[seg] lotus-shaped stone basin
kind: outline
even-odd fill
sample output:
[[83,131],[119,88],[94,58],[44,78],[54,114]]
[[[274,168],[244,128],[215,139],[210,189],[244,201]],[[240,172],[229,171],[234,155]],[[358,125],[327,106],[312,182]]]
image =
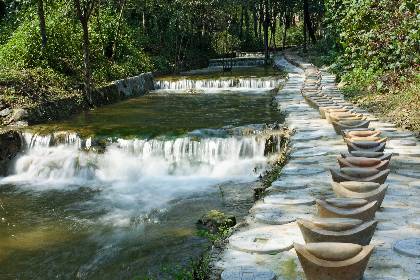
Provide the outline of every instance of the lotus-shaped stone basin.
[[344,198],[355,198],[364,199],[370,202],[377,201],[377,209],[380,207],[385,196],[388,186],[387,184],[377,185],[370,185],[365,182],[353,182],[344,182],[340,183],[334,182],[332,184],[333,190],[337,197]]
[[[375,152],[383,152],[385,148],[386,144],[385,142],[369,141],[356,141],[345,138],[345,141],[347,145],[349,153],[350,152],[354,151]],[[387,141],[385,140],[387,139],[383,140],[381,141]]]
[[392,154],[386,154],[382,152],[375,152],[357,151],[353,151],[349,153],[341,153],[341,155],[343,158],[352,157],[358,157],[375,158],[381,160],[389,160],[392,158]]
[[376,183],[383,184],[390,172],[390,169],[380,170],[373,168],[363,168],[345,167],[340,169],[332,168],[329,169],[331,173],[334,182],[356,181],[365,182],[372,182]]
[[372,221],[364,222],[361,220],[349,218],[316,218],[312,220],[298,219],[297,222],[306,243],[327,242],[334,242],[351,243],[363,245],[368,245],[370,242],[376,228],[377,221]]
[[379,170],[383,170],[388,169],[390,160],[381,160],[376,158],[358,157],[347,157],[345,158],[341,157],[337,157],[337,160],[341,168],[347,167],[356,168],[365,168],[363,167],[373,168]]
[[342,134],[344,130],[358,128],[368,128],[370,123],[370,121],[368,120],[349,120],[347,121],[334,121],[332,122],[334,129],[335,130],[337,134]]
[[295,243],[294,246],[307,280],[361,280],[368,263],[370,257],[373,251],[374,247],[370,245],[362,246],[357,244],[325,242],[326,243],[312,243],[304,245]]
[[320,200],[316,200],[317,210],[319,217],[328,218],[350,218],[357,219],[365,221],[369,221],[374,219],[377,208],[377,201],[368,202],[368,201],[364,199],[352,198],[331,198],[333,199]]

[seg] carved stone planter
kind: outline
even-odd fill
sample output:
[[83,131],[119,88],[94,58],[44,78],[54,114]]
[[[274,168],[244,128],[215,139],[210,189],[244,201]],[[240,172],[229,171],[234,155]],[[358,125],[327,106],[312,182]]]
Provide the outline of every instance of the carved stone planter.
[[347,243],[311,243],[306,245],[302,245],[295,243],[294,247],[304,271],[307,280],[361,280],[368,263],[370,257],[373,251],[374,247],[370,245],[364,246]]
[[[355,151],[372,152],[383,152],[385,148],[386,144],[385,142],[369,141],[350,141],[347,139],[345,139],[348,149],[349,152]],[[384,140],[382,138],[381,141],[383,141]]]
[[320,218],[312,220],[299,219],[297,222],[306,243],[327,242],[331,242],[352,243],[362,245],[366,245],[370,244],[371,239],[375,231],[377,225],[377,221],[373,221],[363,222],[362,220],[345,218]]
[[386,154],[382,152],[373,152],[357,151],[353,151],[349,153],[341,153],[341,155],[343,158],[352,157],[359,157],[374,158],[378,159],[382,161],[385,160],[389,160],[392,158],[392,154]]
[[381,131],[379,130],[361,130],[357,131],[350,131],[345,133],[345,137],[351,138],[354,137],[378,137],[381,133]]
[[330,171],[334,182],[358,181],[363,182],[373,182],[383,184],[390,172],[390,169],[383,170],[379,170],[372,168],[358,168],[344,167],[346,168],[337,169],[331,168]]
[[382,160],[374,158],[358,157],[347,157],[345,158],[341,157],[337,157],[337,160],[341,168],[347,167],[358,168],[368,167],[369,168],[374,168],[378,170],[383,170],[388,169],[389,165],[389,160]]
[[[364,199],[370,202],[377,201],[377,208],[380,207],[385,196],[388,186],[387,184],[380,185],[375,188],[372,185],[373,190],[370,189],[368,185],[361,182],[347,182],[339,183],[333,182],[332,185],[334,193],[339,197],[348,198],[357,198]],[[356,191],[357,183],[361,183],[360,186],[359,191]],[[347,184],[345,183],[351,183],[354,185]]]
[[[318,212],[318,216],[325,218],[350,218],[357,219],[365,221],[369,221],[374,219],[377,208],[378,210],[377,201],[373,201],[369,202],[365,199],[345,198],[335,198],[337,199],[316,200],[316,203]],[[348,203],[334,203],[334,200],[337,201],[348,201]],[[363,201],[358,203],[351,203],[351,201]]]
[[370,121],[368,120],[363,120],[357,121],[359,120],[354,120],[352,121],[344,121],[332,122],[334,129],[335,130],[337,134],[342,134],[343,130],[354,129],[364,128],[368,128],[370,123]]

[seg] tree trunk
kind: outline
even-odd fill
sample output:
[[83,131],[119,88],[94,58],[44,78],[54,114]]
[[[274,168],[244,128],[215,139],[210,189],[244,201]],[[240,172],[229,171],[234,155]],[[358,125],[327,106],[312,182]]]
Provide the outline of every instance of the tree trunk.
[[84,60],[85,76],[85,84],[86,96],[88,101],[91,105],[93,104],[91,95],[92,91],[91,79],[92,73],[90,58],[90,46],[89,37],[88,22],[84,21],[83,23],[82,21],[83,35],[83,54]]
[[306,26],[305,30],[307,30],[309,34],[309,36],[312,42],[315,43],[316,41],[316,39],[313,27],[312,26],[311,20],[309,12],[309,5],[308,0],[304,0],[304,25]]
[[45,48],[47,44],[46,25],[45,20],[45,16],[44,5],[43,0],[38,0],[37,3],[37,10],[39,21],[40,31],[42,42],[42,46],[43,50]]
[[117,46],[117,42],[119,38],[120,28],[123,14],[125,6],[126,1],[124,0],[122,0],[119,16],[117,22],[117,26],[115,32],[114,40],[112,50],[112,55],[111,59],[114,60],[116,56]]
[[266,0],[265,3],[263,11],[264,20],[263,24],[264,36],[264,40],[265,60],[265,64],[268,64],[269,60],[269,29],[271,20],[270,19],[270,14],[268,5],[268,1]]
[[242,41],[243,37],[243,26],[244,18],[245,8],[243,4],[241,7],[240,25],[239,28],[240,29],[239,32],[239,37]]
[[287,35],[288,21],[287,12],[285,12],[283,22],[284,26],[283,35],[283,39],[282,37],[283,41],[282,44],[283,50],[285,49],[286,45]]
[[249,15],[248,6],[248,2],[246,3],[245,16],[245,38],[246,42],[248,42],[249,36]]
[[252,12],[253,12],[253,22],[254,34],[255,38],[258,38],[258,22],[257,11],[255,2],[254,0]]
[[304,41],[303,46],[303,51],[306,52],[307,50],[307,30],[305,21],[304,19],[303,30]]
[[83,46],[84,72],[84,79],[86,99],[91,106],[93,105],[92,94],[92,71],[90,57],[90,49],[89,30],[88,25],[91,14],[95,6],[96,0],[91,0],[82,6],[80,0],[74,0],[74,2],[79,20],[82,26],[83,34]]

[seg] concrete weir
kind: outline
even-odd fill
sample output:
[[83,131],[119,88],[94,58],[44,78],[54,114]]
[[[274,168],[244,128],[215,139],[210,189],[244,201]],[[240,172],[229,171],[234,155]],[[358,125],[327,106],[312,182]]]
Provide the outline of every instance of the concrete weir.
[[[381,208],[376,213],[377,227],[370,244],[375,247],[367,266],[363,279],[389,279],[410,280],[419,279],[420,272],[419,245],[420,230],[418,225],[420,188],[416,187],[419,179],[417,162],[420,162],[420,143],[410,132],[398,130],[393,124],[380,121],[372,115],[346,102],[336,85],[334,76],[307,63],[302,62],[300,58],[288,55],[286,59],[282,57],[274,60],[277,66],[289,71],[289,77],[283,89],[279,91],[275,99],[280,109],[287,114],[285,123],[296,131],[291,140],[292,150],[289,161],[277,179],[268,190],[268,194],[257,202],[250,212],[245,224],[235,230],[224,249],[213,263],[215,274],[241,267],[258,271],[271,271],[280,279],[302,280],[306,278],[292,243],[306,244],[295,219],[312,218],[318,214],[314,203],[301,203],[302,200],[309,201],[336,197],[331,186],[332,180],[329,169],[338,167],[337,156],[348,152],[347,145],[342,136],[336,133],[332,124],[328,122],[312,104],[308,103],[302,92],[313,92],[318,94],[331,96],[335,104],[339,104],[358,114],[362,114],[370,123],[369,128],[380,130],[385,138],[392,139],[386,147],[384,153],[393,155],[390,165],[391,171],[385,182],[389,187]],[[249,279],[242,277],[221,279]]]

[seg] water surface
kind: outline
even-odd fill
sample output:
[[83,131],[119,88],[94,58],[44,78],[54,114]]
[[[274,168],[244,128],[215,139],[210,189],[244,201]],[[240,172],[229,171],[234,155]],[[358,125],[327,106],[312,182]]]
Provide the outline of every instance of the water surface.
[[[170,278],[163,272],[168,268],[187,265],[190,259],[201,255],[210,243],[204,238],[197,236],[196,221],[209,210],[216,209],[238,216],[238,221],[244,216],[252,203],[251,185],[267,167],[266,140],[269,135],[262,131],[264,124],[282,123],[282,115],[272,104],[273,88],[241,88],[229,87],[195,92],[188,89],[172,91],[158,91],[142,97],[103,107],[75,116],[69,120],[34,127],[24,133],[26,148],[10,168],[10,175],[0,180],[0,279],[142,279],[148,275],[162,280]],[[101,150],[96,148],[100,141]]]

